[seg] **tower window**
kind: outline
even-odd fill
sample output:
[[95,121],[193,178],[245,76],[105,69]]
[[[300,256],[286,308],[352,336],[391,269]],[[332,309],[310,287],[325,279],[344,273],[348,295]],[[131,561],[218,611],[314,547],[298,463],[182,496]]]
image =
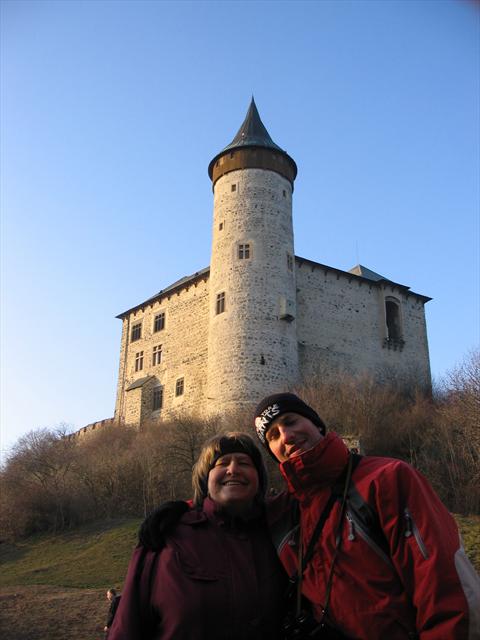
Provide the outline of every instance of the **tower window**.
[[141,323],[137,323],[132,326],[131,333],[131,342],[133,342],[140,339],[141,337],[141,333],[142,325]]
[[225,310],[225,292],[220,292],[222,293],[217,294],[216,301],[216,315],[223,313]]
[[143,356],[144,352],[140,351],[135,354],[135,372],[141,371],[143,368]]
[[283,191],[283,197],[286,198],[287,194],[285,188]]
[[156,411],[161,409],[163,405],[163,387],[159,386],[153,389],[152,404],[152,411]]
[[159,312],[161,313],[155,315],[154,320],[154,327],[152,331],[157,332],[164,329],[165,327],[165,312]]
[[399,307],[397,303],[391,300],[387,300],[385,304],[386,314],[387,336],[389,340],[400,340],[402,336],[401,335],[400,316]]
[[162,359],[162,345],[157,345],[153,347],[152,358],[152,366],[155,366],[160,364]]
[[232,184],[231,187],[231,192],[235,192],[237,188],[237,185],[236,184]]
[[224,227],[224,223],[222,222],[220,222],[219,225],[219,231],[222,231]]
[[249,259],[250,257],[250,244],[248,243],[246,244],[239,244],[238,247],[238,258],[241,259]]
[[291,254],[287,253],[287,268],[291,271],[293,271],[293,257]]
[[180,396],[184,394],[184,377],[177,379],[175,389],[175,395],[176,397]]

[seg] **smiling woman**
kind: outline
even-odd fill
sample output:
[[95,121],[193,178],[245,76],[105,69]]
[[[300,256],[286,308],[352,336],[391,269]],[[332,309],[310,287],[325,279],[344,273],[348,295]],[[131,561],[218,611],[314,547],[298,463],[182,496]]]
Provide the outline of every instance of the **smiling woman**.
[[260,451],[248,435],[240,433],[227,433],[216,436],[205,444],[194,467],[192,478],[194,497],[192,508],[185,503],[166,503],[147,521],[153,537],[157,539],[155,549],[145,541],[145,523],[140,538],[144,544],[137,547],[131,559],[118,611],[108,636],[109,640],[254,640],[273,640],[280,637],[280,622],[282,618],[282,598],[285,588],[285,577],[269,535],[265,517],[264,499],[266,488],[266,474]]

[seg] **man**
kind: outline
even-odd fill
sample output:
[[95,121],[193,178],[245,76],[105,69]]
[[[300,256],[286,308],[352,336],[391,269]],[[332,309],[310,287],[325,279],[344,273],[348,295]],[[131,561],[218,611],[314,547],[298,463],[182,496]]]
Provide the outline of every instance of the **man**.
[[110,588],[106,593],[107,600],[110,602],[110,605],[106,624],[104,630],[108,638],[108,632],[113,623],[114,617],[121,599],[121,595],[117,595],[115,588]]
[[[316,621],[327,622],[346,637],[361,640],[397,640],[418,638],[422,640],[477,640],[480,636],[480,581],[464,552],[455,521],[422,475],[403,461],[387,458],[352,455],[335,432],[326,434],[325,425],[316,412],[293,393],[281,393],[264,398],[255,411],[255,429],[262,444],[279,463],[290,493],[297,499],[300,509],[301,551],[297,566],[304,566],[299,572],[302,592],[310,603]],[[295,571],[292,559],[295,542],[293,536],[278,545],[281,559],[291,576]]]

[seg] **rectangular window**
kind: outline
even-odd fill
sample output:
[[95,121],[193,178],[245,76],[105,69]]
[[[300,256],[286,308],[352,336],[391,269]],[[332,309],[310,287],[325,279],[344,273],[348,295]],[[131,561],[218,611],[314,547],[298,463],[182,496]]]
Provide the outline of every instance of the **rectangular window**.
[[219,224],[219,231],[223,230],[224,224],[225,223],[221,222]]
[[162,359],[162,345],[157,345],[153,347],[152,358],[152,366],[155,366],[160,364]]
[[222,293],[217,294],[216,301],[216,313],[217,315],[223,313],[225,310],[225,292],[220,292]]
[[135,372],[141,371],[143,368],[143,356],[144,352],[140,351],[135,354]]
[[154,327],[152,331],[157,332],[164,329],[165,327],[165,312],[162,312],[155,315],[154,320]]
[[141,337],[141,331],[142,325],[141,323],[137,323],[132,326],[131,333],[131,342],[133,342],[140,339]]
[[249,259],[250,257],[250,244],[239,244],[238,247],[238,255],[239,259]]
[[286,191],[286,190],[283,190],[283,197],[286,198],[286,194],[287,196]]
[[236,184],[232,184],[231,187],[231,192],[235,192],[237,187],[237,185]]
[[153,389],[152,406],[152,411],[156,411],[161,409],[163,405],[163,387],[159,386]]
[[287,266],[290,271],[293,271],[293,257],[291,254],[287,253]]
[[175,395],[177,397],[183,395],[184,391],[184,378],[180,378],[176,380]]

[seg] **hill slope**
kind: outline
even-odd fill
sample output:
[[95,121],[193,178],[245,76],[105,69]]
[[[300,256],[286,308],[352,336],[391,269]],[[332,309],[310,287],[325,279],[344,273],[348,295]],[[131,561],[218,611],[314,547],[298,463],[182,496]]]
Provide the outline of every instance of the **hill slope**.
[[[65,640],[70,637],[79,640],[100,640],[104,637],[103,628],[108,608],[105,593],[108,587],[122,588],[129,558],[136,541],[136,535],[140,521],[136,519],[96,523],[56,536],[36,536],[15,545],[0,544],[0,637],[4,640]],[[457,517],[462,532],[467,552],[480,572],[480,517]]]

